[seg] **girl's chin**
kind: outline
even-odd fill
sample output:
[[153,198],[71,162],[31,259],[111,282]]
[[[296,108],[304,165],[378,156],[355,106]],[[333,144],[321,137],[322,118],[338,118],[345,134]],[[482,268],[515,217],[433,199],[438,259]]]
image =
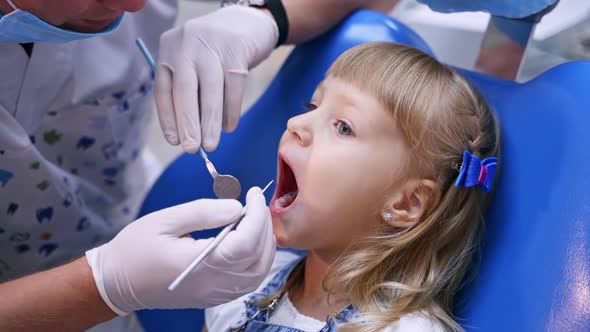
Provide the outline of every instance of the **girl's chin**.
[[288,244],[283,241],[281,241],[281,240],[277,238],[276,246],[282,249],[286,249],[291,248]]
[[276,245],[281,248],[288,248],[299,249],[303,250],[303,248],[301,248],[301,244],[297,241],[293,237],[288,235],[284,230],[285,229],[277,229],[273,220],[273,231],[276,241]]
[[273,233],[275,237],[277,245],[280,247],[285,247],[285,245],[287,238],[286,236],[284,227],[281,220],[280,219],[273,216],[272,219]]
[[277,236],[277,235],[275,232],[276,244],[277,246],[281,248],[290,248],[292,247],[289,240],[283,236]]
[[278,247],[282,248],[286,248],[300,250],[309,250],[308,246],[300,239],[299,240],[292,237],[282,236],[278,236],[275,232],[276,243]]
[[273,215],[272,220],[273,232],[278,246],[282,248],[291,248],[301,250],[307,250],[308,241],[307,237],[309,235],[307,231],[308,224],[304,222],[303,218],[299,218],[292,214],[287,215],[280,215],[282,216]]

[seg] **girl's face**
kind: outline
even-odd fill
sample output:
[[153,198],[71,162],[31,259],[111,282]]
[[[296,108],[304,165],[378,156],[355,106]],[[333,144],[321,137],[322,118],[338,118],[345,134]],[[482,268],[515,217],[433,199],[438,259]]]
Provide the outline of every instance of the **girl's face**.
[[387,197],[396,193],[396,188],[403,183],[403,168],[409,155],[409,149],[400,130],[395,125],[393,117],[372,95],[340,79],[328,77],[317,88],[310,103],[310,111],[290,119],[280,142],[279,151],[277,189],[270,203],[274,232],[280,246],[319,251],[337,255],[351,243],[363,237],[376,234],[378,227],[384,224],[381,216]]

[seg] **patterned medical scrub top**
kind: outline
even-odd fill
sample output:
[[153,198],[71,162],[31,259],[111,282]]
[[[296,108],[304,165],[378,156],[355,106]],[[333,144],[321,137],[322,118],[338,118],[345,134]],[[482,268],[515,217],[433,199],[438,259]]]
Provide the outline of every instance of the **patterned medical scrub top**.
[[86,250],[109,240],[134,218],[146,188],[146,177],[142,155],[145,132],[153,104],[151,94],[153,80],[150,69],[135,45],[135,37],[141,37],[156,55],[160,33],[172,27],[176,14],[177,4],[175,0],[151,0],[140,12],[127,14],[118,29],[109,35],[61,44],[36,43],[30,58],[19,44],[0,43],[0,176],[0,282],[61,264],[83,255]]

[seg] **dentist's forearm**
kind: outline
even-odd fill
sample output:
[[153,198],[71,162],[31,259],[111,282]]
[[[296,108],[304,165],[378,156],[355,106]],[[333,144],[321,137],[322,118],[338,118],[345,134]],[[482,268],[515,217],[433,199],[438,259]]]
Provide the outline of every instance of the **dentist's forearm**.
[[358,9],[371,9],[386,13],[390,12],[399,0],[282,0],[284,6],[289,20],[289,30],[287,43],[293,44],[297,44],[313,38],[327,31],[338,23],[352,12]]
[[110,320],[116,316],[103,301],[96,287],[91,270],[85,257],[48,271],[38,273],[9,282],[0,284],[0,331],[81,331],[104,321]]

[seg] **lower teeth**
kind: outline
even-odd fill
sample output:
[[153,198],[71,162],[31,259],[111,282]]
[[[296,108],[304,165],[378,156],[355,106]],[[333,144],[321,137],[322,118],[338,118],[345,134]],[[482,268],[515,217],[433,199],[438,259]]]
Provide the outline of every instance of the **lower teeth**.
[[297,192],[290,192],[286,194],[275,200],[275,204],[274,202],[275,207],[279,208],[287,206],[293,202],[296,196]]

